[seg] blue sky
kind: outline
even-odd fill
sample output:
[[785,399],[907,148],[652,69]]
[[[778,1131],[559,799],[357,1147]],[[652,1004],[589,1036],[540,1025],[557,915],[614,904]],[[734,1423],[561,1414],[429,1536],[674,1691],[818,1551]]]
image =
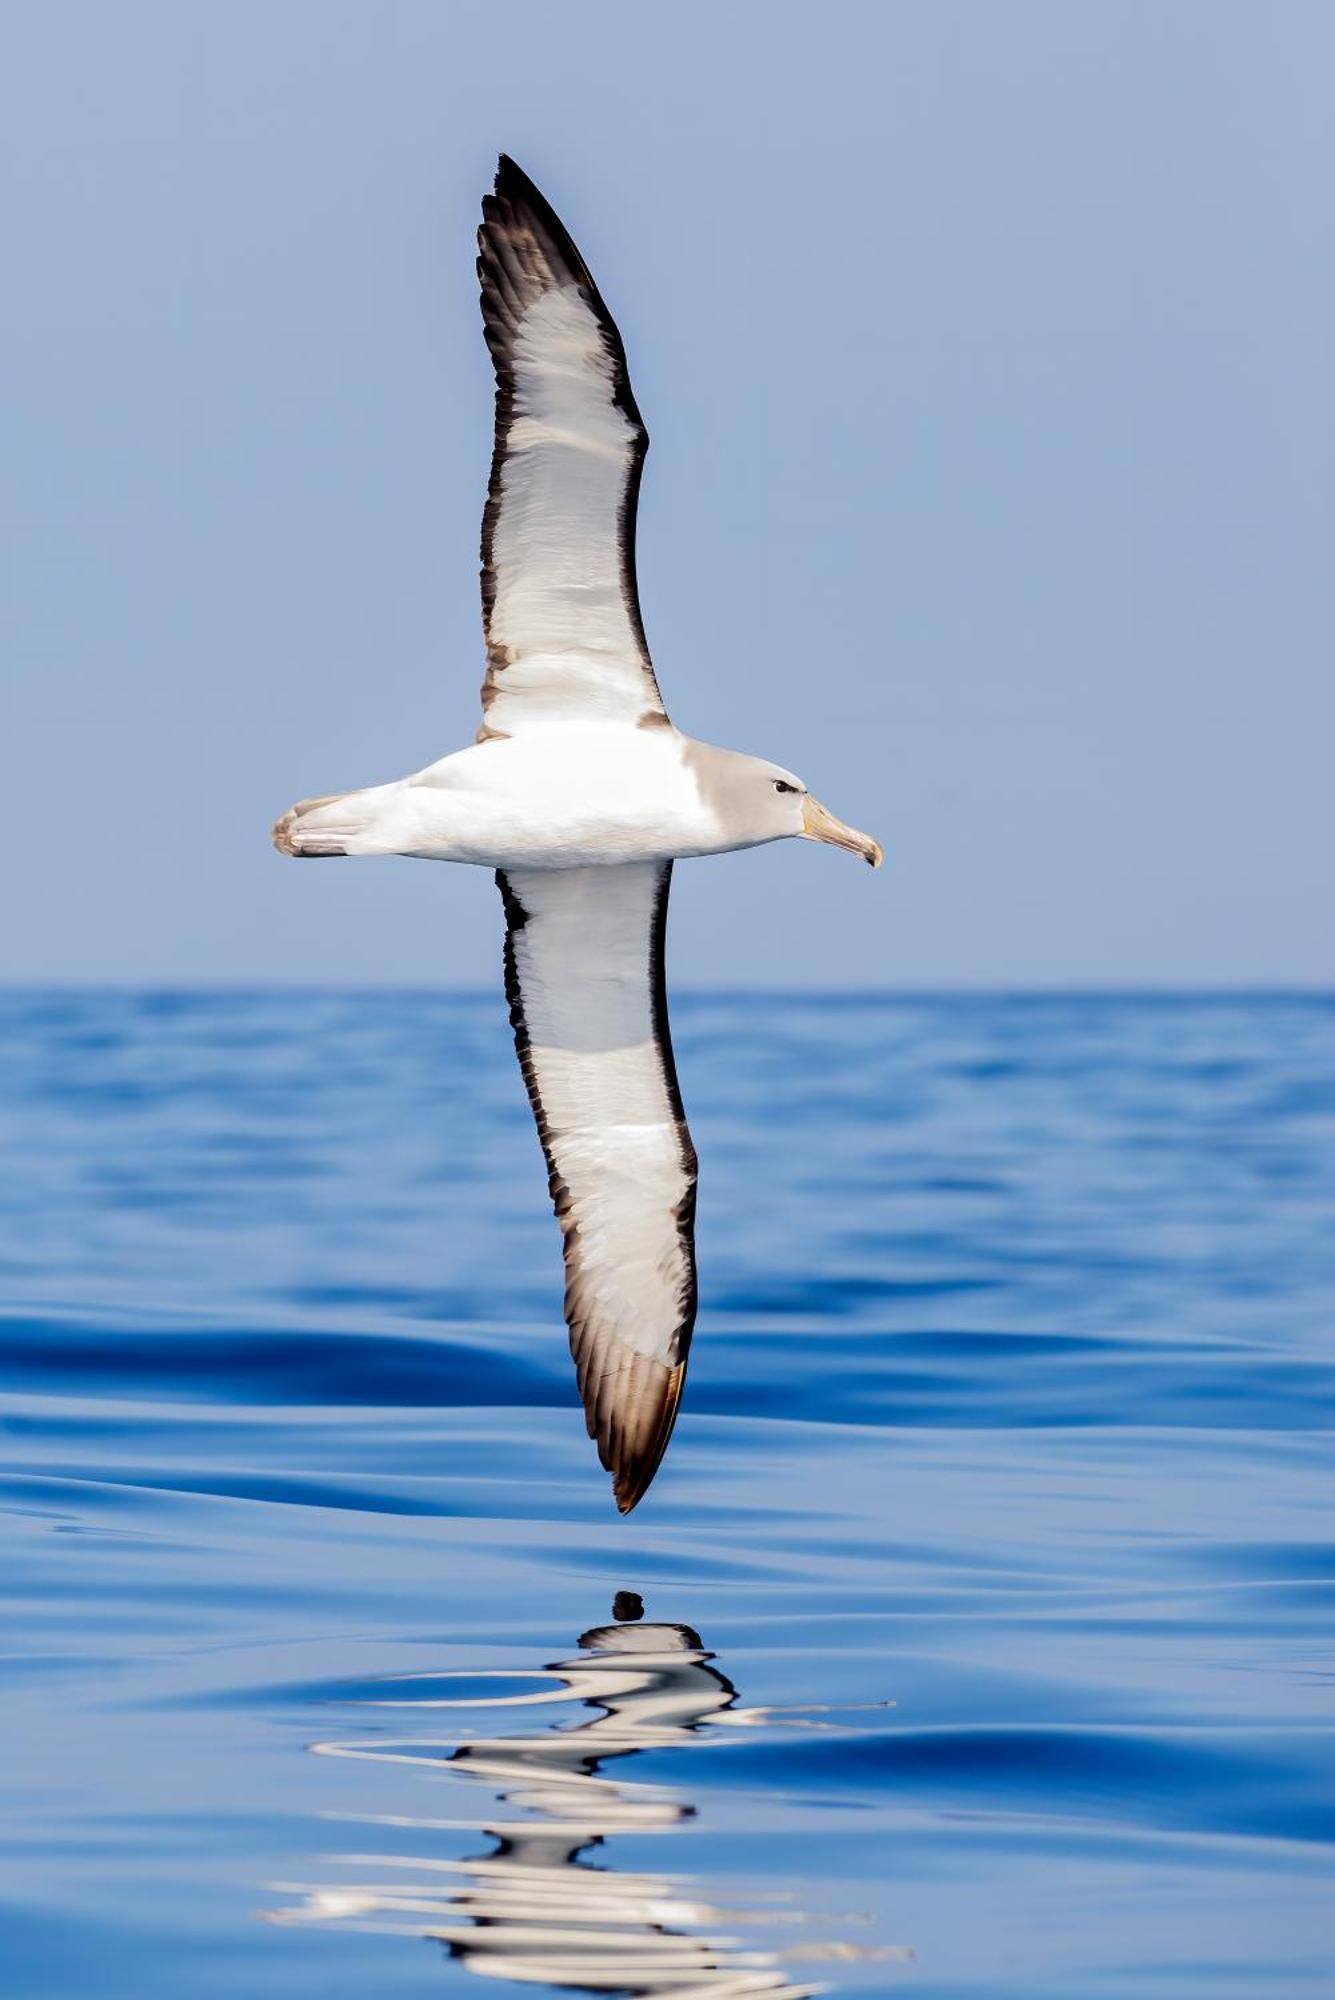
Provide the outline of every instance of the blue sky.
[[833,809],[883,838],[888,866],[878,877],[833,851],[791,844],[678,870],[671,957],[681,984],[877,986],[1331,983],[1335,978],[1331,505],[1335,12],[1326,6],[1157,4],[477,5],[464,3],[68,4],[10,10],[0,60],[6,295],[0,353],[11,406],[0,466],[8,810],[7,977],[28,979],[369,981],[487,985],[497,974],[499,899],[481,872],[394,861],[297,869],[269,851],[267,824],[295,796],[393,777],[471,739],[481,667],[475,551],[490,442],[490,385],[471,271],[478,203],[502,147],[529,169],[569,223],[621,324],[652,441],[640,519],[642,601],[663,690],[682,728],[795,766]]

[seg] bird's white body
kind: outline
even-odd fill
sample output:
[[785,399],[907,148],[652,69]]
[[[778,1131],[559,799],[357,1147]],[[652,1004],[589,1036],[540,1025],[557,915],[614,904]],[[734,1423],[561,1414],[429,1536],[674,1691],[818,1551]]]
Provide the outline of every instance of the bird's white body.
[[[296,811],[289,837],[292,852],[318,854],[332,846],[349,855],[406,855],[504,869],[514,867],[560,869],[701,856],[748,844],[726,828],[701,783],[702,751],[671,726],[643,728],[612,722],[537,723],[513,738],[494,738],[446,756],[414,775]],[[776,827],[773,839],[797,828]]]

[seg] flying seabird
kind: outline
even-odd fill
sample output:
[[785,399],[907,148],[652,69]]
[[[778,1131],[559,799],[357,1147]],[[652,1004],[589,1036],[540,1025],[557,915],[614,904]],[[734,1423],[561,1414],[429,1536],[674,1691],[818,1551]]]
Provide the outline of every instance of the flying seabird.
[[648,439],[631,387],[622,339],[581,255],[550,205],[520,167],[503,155],[479,234],[482,317],[496,372],[495,445],[482,529],[481,584],[487,667],[477,742],[397,782],[299,802],[273,828],[274,845],[287,856],[401,855],[472,863],[494,869],[506,917],[505,982],[517,1047],[564,1240],[565,1312],[587,1423],[623,1514],[643,1497],[664,1454],[680,1402],[697,1301],[693,1230],[698,1166],[681,1102],[669,1031],[663,960],[672,863],[797,836],[832,843],[880,865],[880,845],[831,815],[786,768],[689,738],[670,723],[640,621],[634,557],[636,504]]

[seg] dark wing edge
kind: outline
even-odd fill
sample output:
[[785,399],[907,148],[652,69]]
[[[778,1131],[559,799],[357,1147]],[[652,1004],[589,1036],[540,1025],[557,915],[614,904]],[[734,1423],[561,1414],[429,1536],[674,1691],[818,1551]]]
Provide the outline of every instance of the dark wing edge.
[[666,989],[666,931],[672,862],[659,865],[648,938],[648,969],[653,1040],[685,1182],[684,1192],[671,1212],[685,1272],[671,1344],[675,1359],[667,1362],[633,1352],[614,1370],[605,1368],[607,1332],[585,1308],[577,1196],[568,1185],[558,1156],[559,1140],[549,1122],[543,1100],[543,1087],[528,1023],[519,958],[521,937],[531,917],[506,871],[496,871],[507,924],[504,957],[505,988],[518,1058],[547,1167],[552,1204],[562,1231],[566,1279],[564,1309],[589,1436],[596,1442],[602,1465],[612,1476],[616,1506],[623,1515],[633,1510],[650,1487],[670,1441],[678,1415],[698,1306],[698,1281],[694,1246],[698,1161],[685,1116],[671,1040]]
[[662,707],[643,624],[636,573],[636,524],[639,492],[649,437],[634,396],[622,337],[577,246],[542,192],[508,155],[500,154],[493,193],[484,197],[477,266],[486,341],[493,359],[496,381],[494,448],[481,534],[481,594],[489,663],[493,670],[509,664],[502,651],[492,649],[490,625],[498,585],[492,551],[502,500],[502,478],[515,399],[513,340],[523,314],[544,291],[573,283],[581,289],[597,321],[614,373],[613,401],[636,432],[618,519],[622,596],[650,688]]

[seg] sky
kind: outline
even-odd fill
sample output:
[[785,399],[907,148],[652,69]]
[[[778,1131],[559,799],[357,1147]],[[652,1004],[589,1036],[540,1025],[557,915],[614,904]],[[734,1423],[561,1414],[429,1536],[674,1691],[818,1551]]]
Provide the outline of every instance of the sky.
[[1335,8],[1322,4],[827,0],[819,4],[262,0],[8,8],[0,51],[0,203],[6,302],[0,321],[0,638],[8,824],[2,976],[12,981],[378,983],[482,988],[498,978],[500,899],[482,871],[387,859],[300,869],[271,852],[268,824],[292,799],[396,777],[472,740],[482,663],[476,572],[492,403],[472,270],[478,206],[502,148],[520,160],[564,216],[621,326],[652,442],[640,511],[640,594],[662,690],[680,728],[793,766],[835,812],[882,838],[885,870],[800,842],[678,868],[670,962],[679,985],[800,988],[1290,986],[1335,984],[1335,664],[1331,572]]

